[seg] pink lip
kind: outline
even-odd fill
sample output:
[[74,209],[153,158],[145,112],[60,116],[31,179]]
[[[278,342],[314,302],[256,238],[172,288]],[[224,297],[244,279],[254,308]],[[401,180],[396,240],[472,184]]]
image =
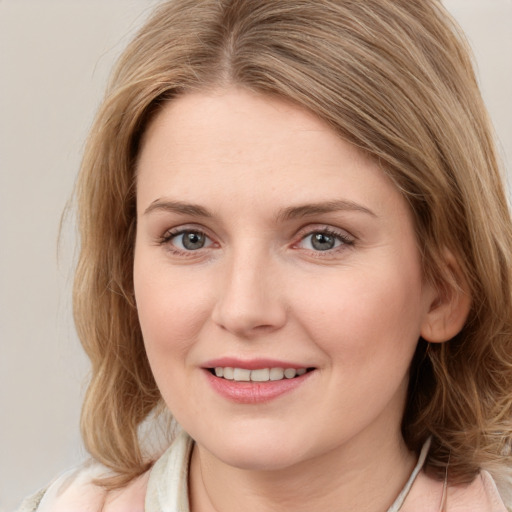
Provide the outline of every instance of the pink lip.
[[293,368],[297,369],[304,368],[308,367],[294,362],[260,358],[248,360],[242,360],[237,358],[225,357],[208,361],[201,365],[204,368],[227,367],[248,369],[250,370],[268,368]]
[[294,363],[272,360],[261,359],[248,361],[242,361],[229,358],[224,358],[207,362],[204,366],[204,373],[210,385],[215,392],[224,398],[236,403],[243,404],[262,404],[275,399],[293,391],[305,383],[314,372],[309,372],[291,379],[284,379],[277,381],[255,382],[238,382],[217,377],[208,369],[218,367],[229,367],[250,369],[271,368],[304,368],[304,366]]

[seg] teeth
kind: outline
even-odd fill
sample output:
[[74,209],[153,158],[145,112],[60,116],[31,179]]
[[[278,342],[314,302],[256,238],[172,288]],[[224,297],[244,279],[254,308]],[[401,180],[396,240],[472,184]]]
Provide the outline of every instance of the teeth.
[[297,369],[293,368],[265,368],[252,370],[240,368],[224,367],[217,367],[213,370],[216,376],[224,379],[242,382],[259,382],[276,381],[285,379],[291,379],[303,375],[307,372],[306,368],[301,368]]
[[237,381],[251,381],[251,371],[247,369],[235,368],[234,369],[234,380]]
[[271,369],[259,369],[255,370],[250,371],[250,379],[251,381],[260,382],[264,382],[269,380],[270,370]]
[[284,370],[284,374],[285,378],[290,379],[295,377],[296,375],[296,370],[293,368],[289,368]]
[[223,376],[225,379],[232,380],[234,379],[234,369],[229,367],[227,367],[220,370],[224,371],[223,372]]
[[280,368],[273,368],[270,370],[270,374],[269,377],[271,381],[282,380],[284,376],[284,369]]

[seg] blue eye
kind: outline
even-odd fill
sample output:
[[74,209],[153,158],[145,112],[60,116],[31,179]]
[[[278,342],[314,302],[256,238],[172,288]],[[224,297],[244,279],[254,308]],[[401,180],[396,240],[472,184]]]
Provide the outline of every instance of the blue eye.
[[354,241],[347,236],[329,231],[315,231],[305,236],[298,245],[303,248],[315,251],[327,251],[338,248],[339,246],[346,245],[352,245]]
[[176,233],[171,233],[166,237],[166,241],[170,243],[179,250],[186,251],[195,251],[207,247],[213,243],[203,232],[192,230],[186,230]]

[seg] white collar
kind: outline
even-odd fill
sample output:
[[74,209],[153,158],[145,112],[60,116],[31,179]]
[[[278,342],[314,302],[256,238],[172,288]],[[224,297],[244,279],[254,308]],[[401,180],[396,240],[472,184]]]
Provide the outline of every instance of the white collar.
[[[145,502],[145,512],[190,512],[188,496],[188,480],[189,462],[194,442],[186,433],[181,432],[164,454],[160,457],[151,470],[149,478]],[[417,463],[407,482],[397,498],[386,512],[397,512],[401,509],[412,486],[423,466],[429,450],[431,440],[429,439],[423,446]]]

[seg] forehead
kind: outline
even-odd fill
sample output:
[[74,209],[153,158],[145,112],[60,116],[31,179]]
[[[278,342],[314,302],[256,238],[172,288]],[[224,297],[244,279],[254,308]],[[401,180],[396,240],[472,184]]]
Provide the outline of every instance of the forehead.
[[[167,103],[151,122],[145,132],[142,143],[141,153],[143,153],[149,139],[157,139],[164,135],[169,145],[179,145],[181,150],[196,149],[200,145],[201,152],[195,154],[198,158],[207,153],[226,159],[241,156],[236,153],[242,143],[247,158],[252,160],[263,159],[276,152],[284,145],[289,148],[295,146],[301,150],[297,156],[304,157],[308,152],[321,149],[327,145],[342,144],[341,140],[327,124],[310,111],[283,98],[255,93],[242,88],[230,88],[185,94]],[[352,147],[352,159],[364,159],[363,153]],[[321,158],[324,152],[316,153],[315,158]],[[289,154],[290,162],[295,154]],[[173,153],[178,148],[172,147]]]
[[364,204],[371,203],[373,209],[380,209],[388,202],[399,203],[403,210],[405,203],[394,186],[375,161],[341,138],[327,124],[312,113],[287,101],[238,89],[230,89],[203,93],[189,93],[169,102],[156,116],[148,127],[142,141],[138,164],[138,204],[148,204],[161,196],[170,195],[178,200],[188,199],[207,205],[215,203],[234,203],[234,199],[242,199],[246,204],[282,207],[289,203],[321,202],[343,199]]

